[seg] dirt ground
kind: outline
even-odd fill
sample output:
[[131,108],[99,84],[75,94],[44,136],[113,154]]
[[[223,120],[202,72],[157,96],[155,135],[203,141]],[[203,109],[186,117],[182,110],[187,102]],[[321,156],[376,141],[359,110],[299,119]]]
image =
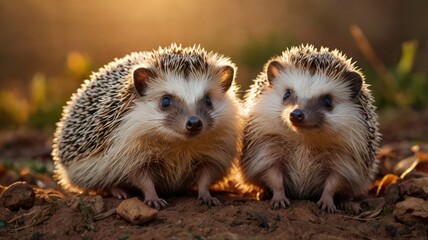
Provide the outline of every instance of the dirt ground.
[[[359,200],[364,211],[359,216],[344,212],[329,214],[319,209],[315,202],[304,200],[293,200],[289,209],[271,210],[268,201],[258,201],[248,196],[244,197],[227,191],[217,191],[213,193],[224,205],[220,207],[209,207],[199,202],[193,192],[167,198],[168,207],[160,211],[155,219],[140,225],[133,225],[114,212],[122,200],[106,197],[101,200],[104,206],[100,214],[95,214],[90,204],[92,197],[69,195],[61,191],[51,177],[52,164],[49,156],[51,139],[47,134],[20,132],[1,133],[0,146],[0,192],[14,182],[24,181],[30,184],[36,192],[34,206],[26,210],[22,208],[14,212],[0,205],[0,239],[179,239],[428,239],[428,195],[427,182],[414,185],[415,179],[424,180],[428,179],[428,142],[419,141],[419,155],[414,153],[417,149],[412,150],[413,142],[395,139],[387,134],[388,142],[383,144],[378,156],[381,161],[380,178],[389,173],[400,174],[396,166],[400,164],[411,165],[416,158],[411,156],[419,156],[419,164],[406,177],[391,185],[385,183],[376,197],[376,186],[370,191],[369,195]],[[426,131],[426,123],[421,125],[420,133]],[[419,202],[411,206],[407,203],[414,200]]]

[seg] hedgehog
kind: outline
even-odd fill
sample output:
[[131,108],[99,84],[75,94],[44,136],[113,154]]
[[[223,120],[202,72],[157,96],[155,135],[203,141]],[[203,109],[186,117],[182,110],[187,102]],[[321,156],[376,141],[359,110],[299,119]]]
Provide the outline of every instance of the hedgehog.
[[208,52],[199,46],[183,48],[181,45],[173,44],[168,47],[156,50],[132,53],[106,65],[84,82],[64,108],[61,119],[54,134],[53,149],[52,154],[55,166],[54,177],[64,189],[76,192],[90,192],[97,191],[108,192],[119,199],[129,197],[129,192],[133,189],[143,193],[145,203],[151,207],[158,209],[166,207],[167,202],[158,195],[169,195],[191,188],[197,187],[198,198],[208,205],[221,206],[221,202],[210,194],[209,187],[225,175],[238,155],[242,144],[243,123],[242,122],[240,100],[236,95],[238,88],[235,82],[237,68],[228,57],[212,52]]
[[353,62],[338,50],[330,51],[326,48],[317,49],[311,45],[303,45],[285,50],[281,55],[272,58],[265,64],[264,69],[254,81],[245,97],[244,116],[247,122],[244,128],[244,143],[240,166],[246,181],[268,190],[271,194],[270,206],[274,209],[285,208],[291,204],[289,198],[315,200],[323,210],[331,213],[338,211],[339,207],[347,210],[360,211],[359,204],[353,199],[365,193],[377,172],[376,154],[380,137],[373,98],[363,75]]

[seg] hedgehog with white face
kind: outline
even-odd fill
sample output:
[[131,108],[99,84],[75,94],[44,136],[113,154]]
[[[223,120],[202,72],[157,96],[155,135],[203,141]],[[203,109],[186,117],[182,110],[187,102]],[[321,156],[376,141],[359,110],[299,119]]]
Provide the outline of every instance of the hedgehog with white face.
[[183,48],[174,44],[169,47],[148,52],[136,52],[110,63],[91,76],[72,97],[65,108],[55,133],[52,153],[55,165],[55,177],[63,188],[74,191],[104,190],[109,191],[118,198],[126,198],[128,194],[125,190],[131,187],[141,190],[148,205],[158,209],[166,206],[166,201],[160,198],[157,194],[169,194],[196,186],[199,198],[209,205],[220,205],[220,201],[210,195],[209,187],[225,175],[240,150],[242,137],[242,124],[239,101],[235,94],[237,88],[234,82],[236,67],[229,59],[212,52],[207,52],[199,47]]
[[244,132],[244,148],[240,164],[244,175],[247,180],[270,190],[273,194],[270,204],[272,208],[284,208],[290,204],[289,198],[317,200],[320,207],[328,212],[337,212],[335,201],[340,202],[342,207],[351,208],[355,211],[359,211],[359,206],[350,200],[367,190],[377,171],[377,161],[375,157],[380,137],[373,99],[363,76],[353,63],[337,50],[329,51],[326,47],[318,50],[311,46],[301,46],[283,52],[280,56],[272,58],[265,66],[265,71],[261,72],[246,96],[245,111],[247,122]]

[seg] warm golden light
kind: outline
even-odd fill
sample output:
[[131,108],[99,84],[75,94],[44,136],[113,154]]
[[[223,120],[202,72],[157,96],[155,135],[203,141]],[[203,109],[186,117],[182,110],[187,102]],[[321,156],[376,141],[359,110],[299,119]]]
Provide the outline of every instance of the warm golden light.
[[221,191],[231,193],[229,194],[241,197],[246,197],[252,199],[259,200],[263,193],[263,189],[255,185],[249,183],[245,181],[239,168],[235,166],[231,170],[229,174],[221,181],[212,186],[211,189],[215,191]]
[[376,181],[375,184],[377,187],[376,196],[378,196],[382,190],[386,189],[389,186],[396,183],[399,178],[397,175],[393,174],[386,174],[380,181]]

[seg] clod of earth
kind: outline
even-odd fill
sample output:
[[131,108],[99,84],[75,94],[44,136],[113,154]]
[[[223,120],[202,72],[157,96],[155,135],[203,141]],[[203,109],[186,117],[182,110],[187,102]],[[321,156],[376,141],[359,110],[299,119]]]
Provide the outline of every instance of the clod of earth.
[[414,216],[418,216],[424,218],[428,218],[428,201],[424,201],[423,199],[411,197],[408,197],[403,201],[396,204],[396,208],[393,213],[397,216],[398,215],[402,215],[409,212]]
[[413,196],[417,196],[426,199],[428,198],[428,177],[423,177],[419,178],[412,178],[407,180],[400,184],[400,192],[403,194],[411,195]]
[[125,200],[117,207],[116,212],[120,216],[133,224],[138,225],[142,224],[156,218],[158,211],[155,209],[148,207],[145,203],[141,201],[137,198],[133,198]]
[[102,196],[97,195],[95,196],[78,196],[72,199],[72,201],[68,203],[71,208],[76,210],[79,209],[80,205],[82,203],[86,205],[90,208],[93,215],[102,214],[105,210],[105,206],[104,201]]
[[30,185],[25,182],[17,182],[12,184],[3,191],[0,198],[1,205],[13,211],[17,211],[21,208],[25,209],[29,209],[33,207],[35,199],[35,194],[34,189]]

